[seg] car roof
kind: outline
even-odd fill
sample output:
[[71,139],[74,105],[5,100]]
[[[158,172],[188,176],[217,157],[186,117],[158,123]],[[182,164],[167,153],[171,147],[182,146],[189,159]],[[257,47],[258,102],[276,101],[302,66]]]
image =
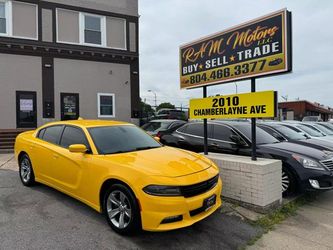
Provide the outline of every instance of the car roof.
[[79,119],[77,120],[62,121],[47,123],[49,124],[45,124],[45,126],[66,125],[74,125],[84,127],[97,127],[108,126],[127,125],[134,125],[129,123],[121,121],[100,120],[89,120]]

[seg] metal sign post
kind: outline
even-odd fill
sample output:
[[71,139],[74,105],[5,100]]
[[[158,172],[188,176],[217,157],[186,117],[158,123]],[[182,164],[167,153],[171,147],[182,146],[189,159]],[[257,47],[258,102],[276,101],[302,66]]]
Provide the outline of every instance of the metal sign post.
[[[207,119],[205,119],[203,120],[204,124],[204,154],[207,155],[208,155],[208,130]],[[203,89],[203,98],[206,98],[207,96],[207,86],[204,86]]]
[[[252,160],[255,161],[257,160],[256,151],[256,145],[257,147],[256,139],[256,118],[251,118],[251,123],[252,145]],[[251,93],[256,92],[256,85],[255,78],[251,78]]]

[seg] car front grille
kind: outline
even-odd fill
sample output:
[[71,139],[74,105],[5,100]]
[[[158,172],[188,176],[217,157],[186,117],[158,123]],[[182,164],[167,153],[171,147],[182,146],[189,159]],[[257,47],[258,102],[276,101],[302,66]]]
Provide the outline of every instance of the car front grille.
[[333,171],[333,159],[330,159],[321,161],[319,162],[322,164],[331,171]]
[[216,176],[206,181],[199,183],[187,186],[182,186],[181,188],[181,192],[183,196],[187,198],[202,194],[210,190],[217,185],[219,177],[219,175]]

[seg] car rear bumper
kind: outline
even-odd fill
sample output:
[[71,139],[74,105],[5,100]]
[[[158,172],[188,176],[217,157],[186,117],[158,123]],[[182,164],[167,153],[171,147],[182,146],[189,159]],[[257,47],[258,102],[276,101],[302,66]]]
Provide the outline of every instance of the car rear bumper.
[[[221,198],[222,184],[220,177],[218,183],[214,188],[203,194],[188,198],[182,197],[161,197],[144,194],[139,203],[145,205],[141,212],[142,228],[148,231],[164,231],[176,229],[189,226],[207,217],[216,211],[222,204]],[[204,200],[215,195],[216,195],[216,204],[206,210],[203,206]],[[163,220],[173,217],[176,218],[178,215],[178,221],[163,223]]]

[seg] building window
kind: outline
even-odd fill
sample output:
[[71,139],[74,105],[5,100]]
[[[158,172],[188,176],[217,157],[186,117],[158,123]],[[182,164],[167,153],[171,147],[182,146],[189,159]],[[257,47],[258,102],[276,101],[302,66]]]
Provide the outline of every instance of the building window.
[[0,33],[5,34],[7,34],[7,30],[6,13],[6,6],[5,2],[0,2]]
[[80,13],[81,18],[80,16],[81,23],[80,21],[81,44],[94,45],[102,46],[105,47],[106,45],[105,17],[101,16],[94,15],[82,13]]
[[104,93],[99,93],[97,94],[98,102],[98,117],[103,118],[114,118],[115,116],[115,96],[114,94]]

